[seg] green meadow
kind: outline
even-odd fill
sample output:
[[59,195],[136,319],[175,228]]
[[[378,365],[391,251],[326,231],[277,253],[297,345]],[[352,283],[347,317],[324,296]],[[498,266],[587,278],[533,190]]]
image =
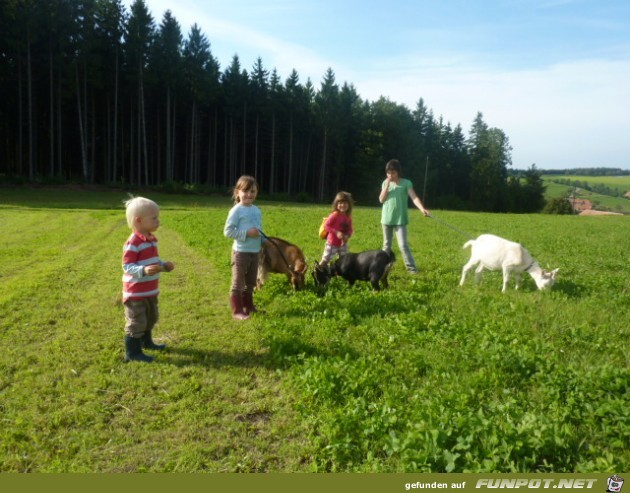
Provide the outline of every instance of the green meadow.
[[600,185],[604,185],[612,189],[616,189],[622,195],[630,190],[630,176],[590,176],[568,175],[543,175],[543,180],[546,187],[545,195],[547,199],[567,196],[575,194],[575,198],[587,199],[593,202],[595,209],[602,210],[607,210],[626,214],[630,214],[630,199],[621,196],[617,197],[570,186],[553,181],[556,180],[565,180],[586,182],[591,186]]
[[[124,215],[124,192],[25,188],[0,190],[0,472],[617,472],[630,470],[629,365],[630,275],[628,265],[628,216],[595,217],[489,214],[432,210],[435,220],[412,211],[408,239],[422,272],[414,277],[406,273],[399,258],[390,276],[390,289],[373,293],[366,282],[351,287],[336,278],[325,291],[317,291],[309,274],[306,291],[292,292],[285,277],[276,274],[254,298],[265,313],[245,322],[233,322],[228,305],[231,242],[221,234],[231,202],[227,196],[144,194],[161,204],[161,227],[157,233],[161,257],[176,263],[176,270],[161,277],[160,315],[154,338],[169,345],[152,364],[123,363],[123,313],[120,301],[122,245],[129,234]],[[551,291],[539,292],[528,275],[520,289],[501,294],[501,274],[485,272],[481,285],[458,286],[462,267],[469,257],[463,233],[473,236],[490,232],[523,243],[544,268],[560,268],[558,282]],[[303,249],[311,265],[324,247],[316,232],[329,207],[259,201],[265,233],[292,241]],[[381,248],[380,208],[355,207],[351,251]]]
[[574,181],[579,181],[586,182],[593,185],[600,184],[619,190],[622,194],[630,191],[630,175],[618,176],[591,176],[569,175],[560,175],[558,178]]

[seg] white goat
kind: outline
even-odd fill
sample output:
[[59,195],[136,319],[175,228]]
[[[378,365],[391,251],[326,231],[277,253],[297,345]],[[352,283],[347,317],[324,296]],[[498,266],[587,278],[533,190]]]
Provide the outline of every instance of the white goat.
[[477,283],[480,281],[482,272],[484,268],[491,271],[503,270],[503,283],[502,292],[506,291],[508,281],[511,273],[513,273],[516,281],[516,289],[519,288],[522,271],[529,273],[536,283],[538,289],[543,290],[550,287],[555,283],[556,275],[559,269],[548,272],[543,270],[523,246],[494,235],[484,234],[475,239],[464,243],[463,249],[472,246],[470,259],[463,268],[460,283],[461,287],[464,283],[468,271],[478,264],[475,273],[475,279]]

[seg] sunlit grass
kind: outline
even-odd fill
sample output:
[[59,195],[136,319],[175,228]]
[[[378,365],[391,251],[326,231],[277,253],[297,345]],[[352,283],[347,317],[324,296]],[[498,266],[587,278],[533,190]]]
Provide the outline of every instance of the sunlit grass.
[[[47,204],[39,192],[4,193],[0,202],[0,345],[0,471],[181,471],[387,471],[490,471],[619,472],[630,466],[627,413],[629,288],[627,261],[627,217],[564,217],[540,215],[500,215],[433,211],[436,218],[472,236],[488,232],[522,242],[545,268],[560,268],[559,281],[551,292],[539,292],[529,277],[520,291],[502,294],[500,273],[485,273],[482,285],[458,287],[460,271],[469,253],[461,248],[467,238],[437,221],[413,212],[409,240],[422,273],[408,276],[399,260],[390,277],[390,289],[376,294],[363,282],[353,288],[336,278],[325,292],[316,290],[310,278],[305,292],[292,292],[284,276],[273,276],[255,300],[267,313],[242,324],[232,321],[228,307],[230,243],[222,234],[230,198],[146,194],[161,203],[160,256],[176,263],[176,271],[161,278],[160,318],[155,337],[169,346],[151,365],[123,363],[123,317],[119,299],[121,247],[128,234],[120,192],[83,193]],[[310,262],[321,257],[323,245],[316,231],[328,207],[260,202],[265,232],[300,244]],[[353,251],[381,247],[380,209],[358,206],[354,215],[356,233],[350,244]]]

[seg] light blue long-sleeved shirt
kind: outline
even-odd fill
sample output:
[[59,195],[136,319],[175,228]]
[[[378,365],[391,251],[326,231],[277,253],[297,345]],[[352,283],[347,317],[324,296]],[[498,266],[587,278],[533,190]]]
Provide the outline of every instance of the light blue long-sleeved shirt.
[[235,240],[233,246],[233,251],[255,253],[260,251],[262,242],[262,237],[251,238],[246,236],[247,232],[250,228],[256,228],[262,231],[262,218],[260,209],[253,205],[249,206],[245,206],[239,203],[233,206],[229,213],[225,224],[224,235]]

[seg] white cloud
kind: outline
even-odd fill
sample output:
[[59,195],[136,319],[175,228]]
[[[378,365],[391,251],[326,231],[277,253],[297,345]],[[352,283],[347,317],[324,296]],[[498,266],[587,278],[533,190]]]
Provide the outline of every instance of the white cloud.
[[333,61],[319,55],[316,51],[283,39],[280,33],[272,35],[244,24],[226,20],[217,16],[213,8],[185,0],[180,1],[177,5],[177,12],[170,7],[168,0],[149,0],[147,4],[159,26],[164,10],[170,8],[181,27],[185,39],[192,24],[196,23],[210,42],[212,55],[219,60],[222,69],[229,65],[234,55],[238,55],[243,69],[250,70],[259,55],[265,68],[271,71],[276,68],[282,80],[286,79],[294,68],[298,71],[302,82],[306,82],[306,77],[315,73],[316,83]]
[[[441,53],[422,42],[423,55],[406,52],[415,43],[405,43],[400,50],[387,54],[387,58],[373,57],[369,49],[354,51],[351,57],[344,43],[361,42],[349,33],[347,39],[334,40],[338,49],[324,56],[328,33],[322,32],[321,45],[311,48],[289,40],[291,34],[284,31],[279,12],[275,13],[276,22],[265,21],[247,9],[237,18],[232,7],[188,0],[179,0],[173,12],[186,36],[192,23],[197,23],[211,43],[211,50],[224,69],[238,53],[242,68],[250,70],[259,55],[266,70],[276,69],[284,81],[295,68],[304,84],[309,77],[317,88],[327,68],[332,67],[339,84],[346,81],[353,84],[363,99],[373,101],[382,95],[414,109],[419,98],[440,117],[454,125],[461,124],[466,133],[477,113],[481,111],[487,124],[504,130],[512,144],[514,166],[521,168],[536,163],[539,168],[590,166],[612,166],[630,169],[630,145],[626,142],[630,131],[630,119],[627,114],[630,103],[630,61],[590,60],[573,61],[526,69],[500,68],[491,64],[492,55],[459,49],[455,52]],[[166,0],[146,0],[158,25],[165,10],[170,8]],[[608,46],[608,53],[628,53],[628,46]],[[230,17],[239,21],[228,22]]]
[[473,67],[458,67],[448,64],[407,73],[403,72],[392,75],[379,72],[366,75],[356,74],[355,85],[365,99],[373,100],[382,95],[414,109],[420,97],[437,117],[441,116],[453,125],[461,124],[464,130],[468,130],[478,111],[482,112],[487,125],[500,128],[507,134],[513,147],[513,158],[515,167],[526,167],[535,162],[538,167],[615,166],[630,168],[630,145],[626,136],[630,133],[630,119],[627,114],[630,103],[630,85],[619,82],[630,80],[630,62],[587,61],[559,64],[544,69],[521,71],[478,70]]

